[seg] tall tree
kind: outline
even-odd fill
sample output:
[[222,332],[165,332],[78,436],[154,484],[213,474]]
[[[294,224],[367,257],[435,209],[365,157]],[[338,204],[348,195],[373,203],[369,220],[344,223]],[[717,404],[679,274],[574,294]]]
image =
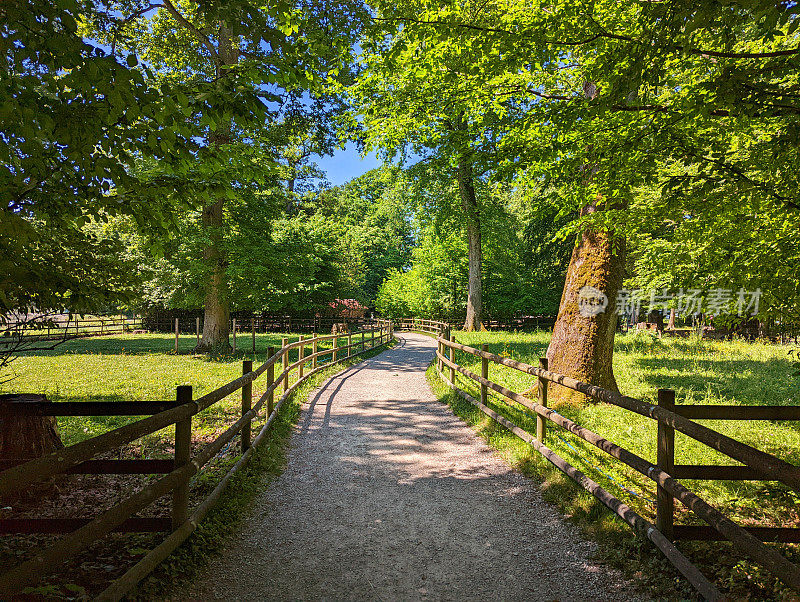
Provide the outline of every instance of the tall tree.
[[[272,5],[256,5],[246,0],[212,4],[172,0],[163,0],[143,7],[138,3],[121,2],[118,7],[124,16],[114,27],[105,27],[106,37],[114,48],[126,48],[137,52],[162,80],[180,83],[196,97],[206,98],[217,111],[215,115],[204,114],[192,122],[197,136],[205,140],[205,149],[219,167],[197,164],[184,171],[183,176],[194,182],[210,184],[202,197],[202,219],[206,240],[203,256],[208,271],[204,291],[205,316],[201,349],[224,352],[228,347],[230,303],[226,270],[228,262],[223,245],[226,199],[234,195],[242,183],[224,173],[243,144],[259,144],[263,139],[256,133],[264,124],[293,123],[292,115],[317,108],[314,99],[307,101],[302,95],[309,91],[318,98],[322,82],[342,69],[354,35],[361,21],[361,3],[347,1],[279,3]],[[259,179],[259,169],[269,171],[281,163],[276,153],[271,153],[271,160],[265,164],[253,164],[242,177],[250,180]],[[244,116],[235,108],[253,97],[260,97],[262,101]]]
[[[721,183],[735,181],[738,193],[787,209],[797,206],[798,59],[798,6],[792,3],[731,2],[722,4],[589,2],[565,0],[553,3],[505,2],[458,3],[431,1],[379,4],[379,19],[402,29],[405,36],[414,37],[430,56],[445,56],[459,48],[482,48],[465,77],[474,104],[493,98],[497,107],[516,101],[526,113],[503,133],[500,146],[508,160],[507,167],[523,173],[528,183],[554,188],[553,202],[577,218],[571,229],[579,242],[571,262],[551,351],[553,369],[613,388],[612,356],[613,330],[609,333],[606,314],[613,312],[623,264],[612,241],[632,233],[636,218],[627,210],[641,185],[656,182],[660,169],[674,168],[664,187],[665,197],[702,198],[715,194]],[[583,287],[597,288],[608,300],[605,312],[581,316],[577,304]],[[553,396],[573,398],[567,390],[559,390]],[[583,270],[588,258],[596,269]],[[446,59],[435,66],[444,70]]]
[[367,148],[382,148],[389,157],[416,155],[428,166],[426,172],[450,178],[456,185],[469,248],[469,272],[465,330],[476,330],[482,327],[484,309],[482,277],[481,203],[476,192],[478,181],[486,177],[495,164],[496,132],[513,107],[504,106],[498,111],[488,102],[473,102],[466,76],[483,50],[460,45],[451,52],[427,45],[413,34],[413,29],[378,26],[367,39],[362,40],[361,71],[356,83],[347,90],[351,96]]

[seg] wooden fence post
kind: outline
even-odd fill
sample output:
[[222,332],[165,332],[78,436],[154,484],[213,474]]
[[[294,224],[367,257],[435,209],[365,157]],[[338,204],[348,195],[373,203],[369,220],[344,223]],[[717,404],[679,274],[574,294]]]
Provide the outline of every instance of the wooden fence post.
[[444,330],[441,326],[438,328],[437,341],[437,359],[436,357],[437,365],[437,370],[441,375],[442,371],[442,362],[440,357],[439,357],[442,353],[442,343],[439,339],[444,337]]
[[333,362],[337,361],[338,357],[338,333],[336,334],[333,340],[333,349],[332,360]]
[[318,359],[316,355],[318,352],[318,343],[317,336],[318,336],[316,332],[312,332],[312,354],[313,358],[311,363],[312,365],[312,370],[317,368],[318,364]]
[[375,334],[375,330],[373,326],[370,330],[371,338],[370,343],[371,345],[371,349],[375,347],[375,341],[374,343]]
[[[481,377],[485,379],[488,379],[489,359],[481,357]],[[488,386],[482,383],[480,386],[480,399],[481,403],[485,405],[487,403],[488,395]],[[488,352],[488,344],[484,343],[481,348],[483,352]]]
[[[675,433],[674,428],[663,424],[659,420],[657,435],[657,467],[670,475],[674,470],[674,443]],[[661,487],[657,485],[657,510],[656,527],[665,537],[671,540],[674,534],[673,526],[674,514],[674,500],[671,494]],[[658,389],[658,406],[674,412],[675,402],[675,390],[663,389]]]
[[[449,359],[452,365],[455,363],[455,350],[452,346],[449,349]],[[455,368],[450,367],[450,382],[453,386],[455,383]],[[451,334],[449,338],[450,342],[455,342],[455,337]]]
[[[242,402],[241,407],[243,415],[250,411],[252,402],[252,381],[242,386]],[[241,437],[241,449],[242,453],[246,452],[251,446],[251,420],[247,420],[243,425]],[[252,360],[244,360],[242,364],[242,376],[246,375],[252,372],[253,364]]]
[[198,348],[200,345],[200,318],[196,316],[196,344]]
[[256,337],[255,322],[255,318],[251,316],[251,321],[252,343],[252,352],[255,356],[256,350]]
[[179,346],[179,318],[175,318],[175,341],[174,348],[176,356],[178,354]]
[[362,353],[365,351],[365,340],[364,331],[362,328],[360,335],[361,335],[361,339],[360,350]]
[[[545,378],[538,377],[538,403],[547,408],[547,402],[548,382]],[[546,429],[546,419],[538,414],[536,415],[537,431],[536,438],[541,443],[545,443]],[[539,367],[544,370],[548,370],[548,359],[545,357],[539,357]]]
[[[275,380],[274,368],[275,364],[273,363],[267,367],[267,387],[272,386]],[[267,420],[273,411],[274,399],[274,389],[268,394],[267,401]],[[275,348],[272,346],[268,346],[267,353],[268,358],[273,356],[275,352]]]
[[[284,349],[282,360],[282,366],[284,373],[288,369],[289,363],[289,351],[285,349],[288,344],[288,338],[283,336],[282,341],[282,346]],[[283,389],[284,393],[288,390],[289,386],[289,375],[285,374],[283,382]]]
[[236,353],[236,318],[233,318],[232,323],[233,338],[232,349],[232,354],[235,355]]
[[[450,327],[446,327],[444,333],[443,338],[446,340],[450,340],[450,335],[451,331]],[[448,348],[443,342],[442,345],[441,352],[443,357],[448,357]],[[445,366],[444,360],[441,363],[441,371],[443,374]]]
[[298,359],[300,362],[298,369],[298,380],[302,379],[304,374],[304,364],[303,360],[305,355],[305,350],[304,335],[299,335],[300,345],[298,349]]
[[[191,455],[191,442],[192,416],[175,423],[174,468],[178,469],[184,466],[189,462]],[[188,517],[189,483],[188,479],[176,485],[173,491],[172,508],[172,527],[173,531],[185,522]],[[176,390],[176,399],[178,404],[191,403],[193,394],[191,385],[179,385]]]
[[346,358],[347,357],[351,357],[352,353],[352,335],[348,330],[347,341],[347,345],[348,345]]

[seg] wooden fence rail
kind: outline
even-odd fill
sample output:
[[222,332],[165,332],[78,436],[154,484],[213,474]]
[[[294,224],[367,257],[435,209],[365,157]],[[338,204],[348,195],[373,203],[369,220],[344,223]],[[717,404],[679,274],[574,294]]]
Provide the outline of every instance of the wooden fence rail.
[[[250,360],[244,360],[242,376],[194,400],[191,386],[178,386],[175,402],[159,402],[3,404],[0,412],[40,413],[44,415],[116,415],[153,414],[146,418],[33,460],[10,460],[0,466],[0,495],[24,490],[33,483],[59,474],[72,473],[108,474],[115,473],[165,475],[93,518],[34,520],[0,522],[0,529],[9,532],[70,532],[48,548],[36,551],[32,557],[0,575],[0,598],[17,597],[25,587],[35,583],[93,542],[114,530],[136,531],[171,530],[169,536],[98,596],[98,600],[119,600],[191,534],[220,497],[228,482],[247,462],[260,442],[265,439],[281,407],[302,382],[327,367],[384,345],[393,338],[393,323],[380,320],[373,326],[345,335],[314,336],[289,343],[286,339],[280,349],[269,348],[267,360],[254,371]],[[214,440],[190,455],[192,416],[240,390],[242,394],[241,417]],[[176,424],[174,459],[170,460],[93,460],[96,456],[171,425]],[[242,456],[191,514],[188,505],[189,480],[238,435],[241,439]],[[132,517],[161,496],[172,493],[172,518]],[[265,392],[253,403],[252,383],[266,372]],[[251,441],[251,421],[261,414],[266,404],[266,422]],[[298,360],[288,365],[288,351],[298,349]],[[318,343],[332,340],[332,348],[320,350]],[[283,388],[279,401],[274,403],[275,392]],[[340,339],[347,339],[347,345],[338,345]],[[275,365],[283,367],[275,377]],[[306,356],[305,350],[310,347],[314,351]],[[297,376],[290,385],[293,370]],[[353,335],[362,335],[354,342]],[[328,361],[319,361],[328,355]]]
[[130,333],[144,329],[141,316],[129,317],[115,317],[77,318],[62,322],[55,320],[48,320],[38,325],[34,325],[23,323],[17,325],[11,324],[6,325],[2,330],[4,336],[0,336],[0,345],[16,345],[21,342],[28,343],[65,340],[88,337]]
[[[743,463],[748,476],[780,481],[797,490],[800,483],[800,468],[693,422],[684,413],[696,417],[720,417],[716,405],[703,412],[703,406],[674,406],[674,392],[659,391],[659,406],[618,394],[547,370],[546,358],[542,358],[538,367],[495,354],[455,342],[447,324],[407,321],[398,323],[398,328],[436,331],[437,348],[436,359],[438,374],[455,392],[529,443],[549,461],[591,493],[614,512],[658,547],[705,599],[721,599],[720,593],[672,543],[672,537],[701,539],[715,537],[729,539],[740,552],[765,568],[795,590],[800,591],[800,569],[777,551],[764,545],[761,540],[792,540],[800,530],[744,529],[682,485],[667,469],[686,471],[698,469],[724,472],[729,467],[674,467],[674,445],[670,445],[668,434],[677,430]],[[653,525],[545,446],[547,421],[567,430],[656,482],[658,489],[658,526]],[[599,400],[616,405],[657,421],[662,434],[659,439],[657,464],[653,464],[570,420],[547,407],[547,389],[553,385],[565,386]],[[538,400],[534,401],[488,379],[488,361],[536,376],[538,381]],[[532,435],[485,404],[489,389],[535,413],[537,420],[536,436]],[[678,500],[709,524],[711,528],[677,527],[670,533],[673,498]],[[781,411],[753,408],[751,412],[734,411],[745,418],[768,416],[785,419],[796,419],[800,408],[786,408]],[[457,364],[456,351],[481,358],[481,375]],[[456,385],[456,372],[478,384],[481,390],[480,401]]]

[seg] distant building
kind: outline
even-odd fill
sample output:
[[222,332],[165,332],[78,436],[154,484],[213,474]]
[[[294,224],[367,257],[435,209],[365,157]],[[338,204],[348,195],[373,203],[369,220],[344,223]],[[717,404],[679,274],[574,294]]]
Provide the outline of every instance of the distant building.
[[329,303],[325,311],[325,315],[351,319],[360,318],[365,318],[369,308],[354,299],[336,299]]

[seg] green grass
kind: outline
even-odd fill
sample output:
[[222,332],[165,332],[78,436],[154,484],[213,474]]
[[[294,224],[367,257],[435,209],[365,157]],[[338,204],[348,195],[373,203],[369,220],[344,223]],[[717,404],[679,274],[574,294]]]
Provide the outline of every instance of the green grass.
[[[622,393],[655,402],[657,388],[675,388],[678,404],[794,405],[800,403],[800,379],[790,376],[793,371],[787,347],[741,341],[702,341],[695,339],[658,339],[646,333],[620,335],[616,342],[614,369]],[[449,393],[444,386],[436,382],[435,387],[463,418],[477,426],[494,446],[502,450],[511,462],[543,482],[549,499],[605,544],[605,555],[619,566],[640,573],[656,594],[667,595],[675,587],[674,574],[658,555],[648,551],[648,544],[637,542],[625,525],[561,475],[528,446]],[[782,485],[770,482],[686,481],[690,488],[742,524],[798,526],[798,495]],[[652,482],[587,443],[549,423],[548,446],[651,521],[655,519],[655,488]],[[717,583],[731,595],[769,596],[786,594],[781,585],[752,564],[738,561],[727,543],[681,543],[680,548],[692,556]],[[655,461],[656,426],[653,421],[608,404],[595,403],[581,408],[564,407],[558,410],[567,417],[651,461]],[[703,420],[704,425],[796,464],[800,463],[800,425],[792,422]],[[456,332],[456,341],[475,347],[488,342],[490,351],[537,365],[549,342],[548,333]],[[678,433],[676,437],[676,463],[737,464],[715,451]],[[520,393],[534,386],[534,377],[491,363],[488,378]],[[536,419],[523,408],[491,393],[489,405],[533,433]],[[695,524],[702,522],[677,504],[676,523]],[[476,357],[458,352],[456,361],[480,373]],[[458,374],[457,385],[477,395],[475,383]],[[800,559],[796,546],[782,546],[793,559]],[[692,594],[683,586],[682,595]]]
[[[250,351],[251,338],[239,339],[240,351],[236,354],[213,358],[192,353],[194,338],[182,338],[178,356],[174,354],[174,337],[168,335],[141,334],[74,340],[51,351],[23,355],[12,364],[14,379],[0,386],[0,392],[29,392],[46,394],[51,401],[130,401],[174,399],[176,385],[191,384],[197,397],[241,375],[243,359],[253,359],[256,367],[267,358],[266,349],[270,346],[280,347],[283,335],[296,342],[298,335],[267,334],[257,336],[255,357]],[[265,441],[255,452],[247,466],[231,480],[221,500],[189,539],[175,552],[141,585],[136,597],[148,599],[190,576],[203,566],[207,557],[215,552],[224,538],[245,516],[255,494],[272,478],[281,472],[289,439],[303,404],[311,391],[326,379],[345,368],[379,352],[370,351],[321,371],[302,384],[284,404]],[[97,578],[79,568],[99,554],[113,559],[121,570],[128,559],[132,564],[160,540],[157,535],[114,536],[98,542],[74,559],[74,567],[50,578],[35,591],[51,597],[63,597],[69,586],[96,596],[115,576],[110,574]],[[239,418],[241,398],[238,391],[193,418],[193,444],[200,447]],[[58,422],[63,441],[68,445],[139,419],[135,417],[60,417]],[[227,446],[191,483],[191,508],[208,495],[239,456],[238,444]],[[171,457],[174,427],[169,427],[126,446],[123,456]],[[254,384],[254,396],[266,387],[266,376],[262,375]],[[265,422],[262,416],[253,422],[254,436]],[[3,554],[23,559],[16,551],[4,548]],[[331,348],[332,340],[319,344],[319,350]],[[290,352],[290,362],[297,359],[297,349]],[[340,337],[339,346],[345,345],[348,337]],[[164,498],[157,503],[163,507],[169,500]],[[0,561],[9,560],[0,553]]]
[[[255,355],[251,352],[252,342],[249,336],[239,336],[237,353],[214,358],[192,353],[196,337],[186,335],[180,338],[179,353],[174,354],[174,336],[165,334],[134,334],[71,340],[53,350],[22,354],[0,378],[0,393],[36,393],[45,395],[52,401],[121,401],[174,400],[176,386],[185,384],[193,386],[193,396],[198,397],[242,375],[242,359],[253,359],[255,368],[266,359],[268,346],[280,347],[282,336],[296,342],[298,335],[270,334],[257,334]],[[64,445],[69,445],[139,419],[135,417],[64,417],[57,420]],[[193,431],[196,439],[218,431],[241,410],[238,395],[232,395],[195,417]],[[141,452],[151,450],[156,454],[172,436],[174,428],[168,428],[140,440]],[[266,387],[266,379],[264,375],[254,383],[254,393]],[[290,352],[290,361],[296,361],[297,349]],[[330,348],[333,342],[327,341],[319,349]],[[341,337],[340,345],[346,344],[346,337]]]

